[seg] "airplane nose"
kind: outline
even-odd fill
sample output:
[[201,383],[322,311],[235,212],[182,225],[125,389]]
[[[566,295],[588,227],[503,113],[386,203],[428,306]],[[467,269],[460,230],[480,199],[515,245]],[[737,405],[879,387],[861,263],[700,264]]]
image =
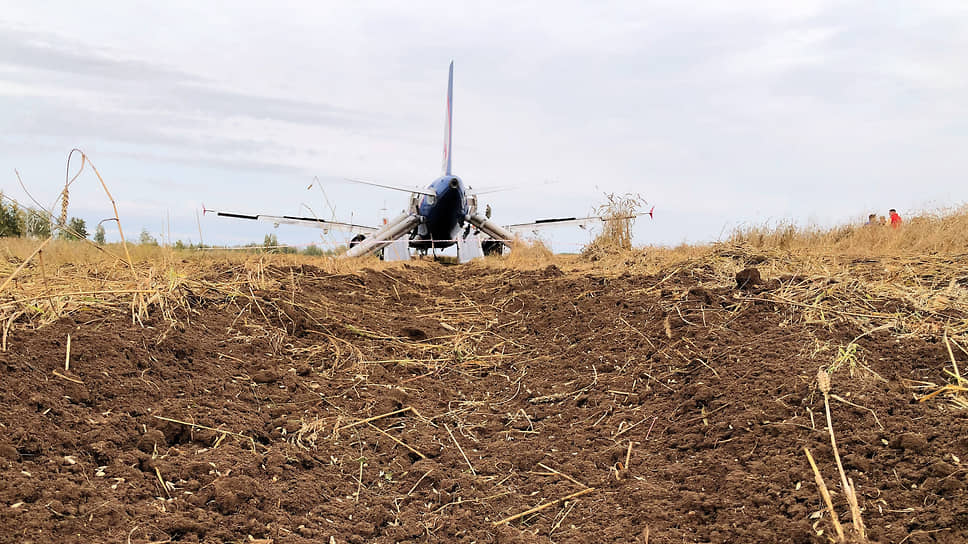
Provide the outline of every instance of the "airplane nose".
[[456,178],[452,178],[449,183],[450,188],[454,189],[458,188],[459,184],[459,180]]

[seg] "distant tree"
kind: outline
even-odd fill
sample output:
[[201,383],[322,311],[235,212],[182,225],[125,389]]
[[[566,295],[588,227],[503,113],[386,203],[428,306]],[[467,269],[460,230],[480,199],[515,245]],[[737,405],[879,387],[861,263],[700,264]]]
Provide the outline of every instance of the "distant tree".
[[40,238],[46,238],[50,236],[52,227],[49,217],[45,214],[36,210],[30,209],[26,215],[26,231],[29,236]]
[[101,245],[105,244],[106,236],[105,229],[102,224],[98,224],[95,230],[93,239],[95,243]]
[[72,217],[68,220],[67,228],[61,230],[61,237],[65,239],[77,240],[86,238],[88,234],[86,228],[86,223],[82,218]]
[[264,252],[271,253],[291,254],[298,253],[296,249],[292,247],[283,245],[279,242],[276,234],[272,233],[273,234],[266,234],[263,241],[262,248]]
[[277,236],[273,233],[265,235],[263,243],[263,249],[268,252],[275,253],[278,245],[279,245]]
[[20,211],[16,204],[6,204],[0,199],[0,237],[22,236],[23,232],[22,222],[20,218]]
[[139,243],[142,245],[151,245],[155,246],[159,245],[157,239],[153,237],[147,229],[143,227],[140,234],[139,239]]
[[314,244],[310,244],[303,250],[302,254],[309,256],[320,256],[324,255],[324,251]]
[[174,249],[181,250],[188,249],[190,246],[191,248],[190,244],[186,245],[181,239],[177,240],[173,246]]

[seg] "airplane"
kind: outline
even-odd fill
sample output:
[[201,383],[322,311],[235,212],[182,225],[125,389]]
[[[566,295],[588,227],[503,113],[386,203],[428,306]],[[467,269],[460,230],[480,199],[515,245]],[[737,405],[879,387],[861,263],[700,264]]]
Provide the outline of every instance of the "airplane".
[[[321,219],[314,217],[234,213],[203,209],[204,213],[213,212],[218,216],[236,219],[261,220],[279,224],[292,224],[310,226],[323,229],[341,229],[356,233],[343,257],[350,258],[379,253],[387,260],[405,260],[410,258],[409,248],[415,249],[422,255],[457,244],[459,261],[463,262],[484,255],[503,253],[504,247],[511,248],[515,240],[515,233],[557,225],[576,224],[584,228],[587,223],[607,220],[599,216],[556,218],[503,226],[490,219],[490,206],[482,214],[478,208],[478,195],[483,193],[474,191],[458,176],[452,173],[453,60],[449,68],[443,150],[442,174],[425,189],[410,188],[350,178],[346,181],[410,193],[407,210],[394,219],[387,221],[381,228]],[[654,208],[647,213],[652,216]]]

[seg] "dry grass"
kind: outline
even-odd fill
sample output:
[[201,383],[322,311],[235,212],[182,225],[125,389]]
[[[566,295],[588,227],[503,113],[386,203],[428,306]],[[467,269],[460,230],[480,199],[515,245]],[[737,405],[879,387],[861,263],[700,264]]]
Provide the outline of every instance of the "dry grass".
[[[663,276],[672,273],[701,275],[705,283],[728,285],[737,271],[748,266],[757,266],[765,278],[789,278],[769,295],[780,303],[798,305],[807,320],[824,322],[840,315],[868,328],[897,320],[899,330],[915,333],[937,333],[946,328],[958,342],[968,330],[968,322],[959,318],[968,308],[968,264],[963,256],[968,252],[968,210],[951,214],[913,218],[900,229],[874,227],[840,228],[825,232],[786,230],[779,232],[738,233],[727,243],[595,252],[595,259],[553,255],[543,244],[520,245],[508,256],[485,259],[485,265],[518,269],[540,269],[554,264],[565,270],[609,275],[632,274]],[[269,265],[312,265],[328,273],[351,273],[366,268],[383,270],[401,266],[372,259],[345,260],[297,255],[257,255],[228,251],[179,251],[156,246],[128,245],[137,280],[124,270],[124,253],[119,243],[98,247],[91,243],[53,240],[21,270],[1,295],[8,308],[11,298],[19,299],[75,292],[157,289],[162,283],[169,292],[176,283],[198,279],[215,268],[235,270],[258,280],[260,270]],[[38,248],[39,240],[7,238],[0,241],[0,281],[6,278]],[[427,262],[413,261],[406,266],[433,266]],[[921,247],[940,248],[926,255]],[[897,312],[897,301],[905,303],[904,311]]]
[[789,224],[783,224],[773,227],[747,227],[736,230],[728,240],[729,244],[749,247],[761,250],[803,251],[854,256],[905,255],[918,255],[942,253],[962,254],[968,252],[968,205],[958,208],[925,213],[906,219],[899,229],[888,226],[845,225],[830,229],[812,228],[798,228]]
[[263,255],[178,251],[152,246],[129,245],[131,264],[122,256],[120,244],[100,247],[85,241],[51,240],[39,251],[35,250],[45,242],[28,239],[1,239],[0,244],[0,282],[6,284],[0,294],[0,325],[3,335],[2,349],[6,348],[6,336],[12,326],[39,327],[88,308],[110,308],[130,311],[134,322],[140,322],[154,309],[171,322],[179,319],[176,314],[189,315],[189,299],[201,292],[228,297],[249,297],[253,291],[267,287],[265,271],[271,265],[312,264],[331,274],[345,271],[347,262],[294,255]]
[[486,259],[485,261],[491,264],[519,269],[528,270],[542,268],[558,263],[560,260],[542,241],[519,241],[515,242],[514,249],[506,256]]

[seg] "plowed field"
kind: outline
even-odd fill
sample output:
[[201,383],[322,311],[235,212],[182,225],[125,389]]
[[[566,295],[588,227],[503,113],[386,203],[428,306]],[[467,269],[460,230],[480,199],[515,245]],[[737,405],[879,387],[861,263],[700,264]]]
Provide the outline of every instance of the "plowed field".
[[[12,319],[0,360],[0,529],[1,542],[433,542],[826,542],[835,534],[803,448],[809,447],[832,494],[835,512],[849,532],[851,521],[831,447],[816,372],[830,369],[832,422],[846,473],[854,482],[869,538],[878,542],[968,542],[968,417],[944,393],[920,403],[917,398],[949,382],[950,359],[941,328],[912,331],[884,316],[912,314],[911,300],[860,297],[851,306],[821,305],[815,295],[838,287],[824,276],[770,277],[741,289],[732,278],[695,263],[654,275],[548,268],[517,270],[478,264],[455,266],[421,263],[335,275],[310,266],[266,268],[255,288],[228,294],[217,289],[183,288],[182,305],[137,316],[123,307],[82,306],[39,328]],[[967,317],[941,307],[923,318],[941,326]],[[232,273],[212,269],[207,281],[231,281]],[[856,265],[857,273],[873,273],[870,263]],[[795,286],[810,297],[791,298]]]

